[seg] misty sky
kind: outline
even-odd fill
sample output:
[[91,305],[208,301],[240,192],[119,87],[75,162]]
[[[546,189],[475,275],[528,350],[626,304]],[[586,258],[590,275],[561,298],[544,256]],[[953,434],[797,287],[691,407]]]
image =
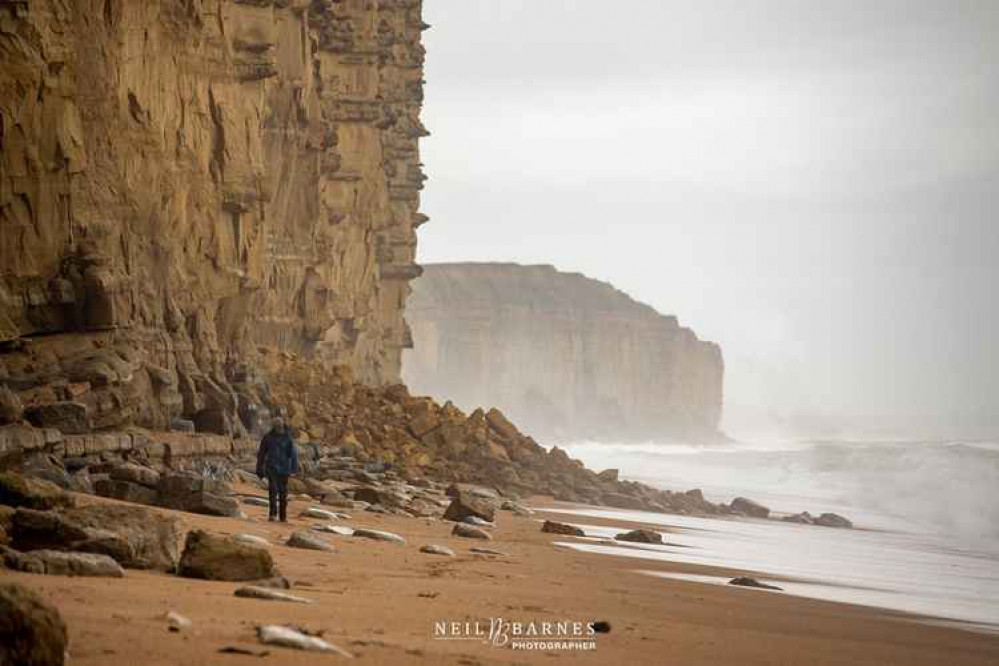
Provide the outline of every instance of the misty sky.
[[433,135],[421,144],[429,177],[422,208],[433,219],[420,232],[419,259],[424,262],[466,260],[548,263],[607,281],[721,344],[728,364],[725,426],[735,435],[787,423],[821,434],[984,436],[999,432],[999,2],[846,1],[488,0],[425,0],[427,61],[424,118]]

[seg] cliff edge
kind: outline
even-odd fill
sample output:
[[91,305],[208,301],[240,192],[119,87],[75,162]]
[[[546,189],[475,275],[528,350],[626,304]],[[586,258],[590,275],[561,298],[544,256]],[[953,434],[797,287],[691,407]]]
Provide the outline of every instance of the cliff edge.
[[466,409],[482,405],[496,405],[527,430],[540,436],[618,440],[655,439],[708,439],[717,437],[722,405],[724,365],[719,345],[701,340],[673,316],[664,316],[603,282],[543,265],[454,263],[424,265],[425,274],[414,283],[406,314],[413,332],[414,348],[404,354],[404,379],[414,392],[449,398]]

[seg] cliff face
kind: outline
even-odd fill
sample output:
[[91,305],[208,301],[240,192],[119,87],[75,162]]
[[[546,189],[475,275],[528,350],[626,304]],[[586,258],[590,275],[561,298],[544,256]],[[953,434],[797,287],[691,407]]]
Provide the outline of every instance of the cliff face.
[[425,266],[424,276],[414,282],[407,313],[415,344],[404,356],[404,378],[414,392],[449,398],[461,406],[496,405],[529,431],[550,436],[611,439],[680,438],[708,438],[717,436],[722,404],[723,359],[718,345],[700,340],[691,330],[679,326],[676,317],[662,315],[604,283],[576,274],[562,273],[549,266],[523,266],[512,264],[442,264]]
[[[33,343],[0,360],[0,379],[22,393],[22,403],[71,400],[88,405],[92,419],[106,402],[139,402],[134,394],[154,392],[157,400],[139,410],[138,423],[159,427],[176,417],[233,420],[240,405],[257,400],[248,364],[259,345],[351,367],[359,379],[375,384],[399,380],[401,350],[410,339],[402,314],[410,279],[419,274],[414,258],[422,182],[417,143],[426,133],[419,119],[422,94],[421,0],[0,0],[0,345],[35,335]],[[55,377],[69,378],[82,394],[72,395],[57,387],[41,398],[30,393]],[[77,367],[96,362],[116,371],[101,377]]]

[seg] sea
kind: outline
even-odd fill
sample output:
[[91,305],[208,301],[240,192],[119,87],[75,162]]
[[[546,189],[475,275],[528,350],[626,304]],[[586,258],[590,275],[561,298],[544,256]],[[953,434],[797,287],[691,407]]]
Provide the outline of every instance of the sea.
[[[669,490],[701,489],[708,500],[722,503],[742,495],[768,506],[774,514],[834,512],[852,519],[855,529],[847,530],[763,520],[696,517],[573,505],[559,508],[568,522],[582,526],[589,538],[560,542],[560,546],[634,559],[634,571],[710,584],[727,584],[728,577],[644,571],[641,562],[653,560],[720,567],[752,574],[765,582],[776,576],[783,593],[883,608],[919,615],[926,621],[957,625],[979,631],[999,632],[999,442],[919,441],[895,442],[845,441],[776,441],[711,445],[576,443],[559,445],[592,469],[617,468],[621,477]],[[622,546],[611,539],[619,529],[585,523],[588,517],[663,525],[668,545]]]

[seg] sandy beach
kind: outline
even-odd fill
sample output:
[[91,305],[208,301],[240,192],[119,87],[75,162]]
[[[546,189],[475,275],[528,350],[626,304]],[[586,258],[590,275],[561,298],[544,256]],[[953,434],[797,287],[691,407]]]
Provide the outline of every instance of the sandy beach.
[[[267,538],[280,571],[294,583],[290,592],[315,601],[310,605],[237,598],[232,593],[241,584],[194,580],[130,570],[124,579],[72,578],[3,572],[3,578],[23,583],[56,605],[69,626],[71,663],[83,665],[140,664],[314,664],[339,657],[265,646],[256,641],[254,626],[265,623],[293,624],[319,632],[365,664],[505,664],[538,663],[635,664],[995,664],[999,656],[999,636],[934,625],[900,614],[855,606],[790,597],[777,593],[652,578],[636,570],[738,574],[684,565],[644,562],[572,551],[551,544],[572,538],[542,533],[537,518],[516,517],[503,511],[490,543],[449,536],[451,523],[356,512],[344,525],[387,530],[406,537],[406,545],[328,534],[338,552],[322,553],[280,546],[290,533],[316,522],[295,517],[287,525],[267,523],[264,508],[245,506],[249,520],[176,513],[185,529],[200,528],[222,533],[252,533]],[[609,621],[612,631],[595,635],[595,651],[542,652],[493,647],[484,640],[435,640],[435,623],[477,621],[488,631],[490,617],[525,623]],[[163,614],[171,609],[193,620],[193,627],[178,633],[169,632]],[[459,555],[450,559],[418,552],[427,542],[449,546]],[[230,646],[269,652],[265,657],[219,653]],[[470,554],[470,547],[492,547],[505,555]],[[308,503],[294,500],[290,514],[296,516]],[[81,495],[81,502],[109,501]],[[543,509],[546,500],[537,498],[532,505]]]

